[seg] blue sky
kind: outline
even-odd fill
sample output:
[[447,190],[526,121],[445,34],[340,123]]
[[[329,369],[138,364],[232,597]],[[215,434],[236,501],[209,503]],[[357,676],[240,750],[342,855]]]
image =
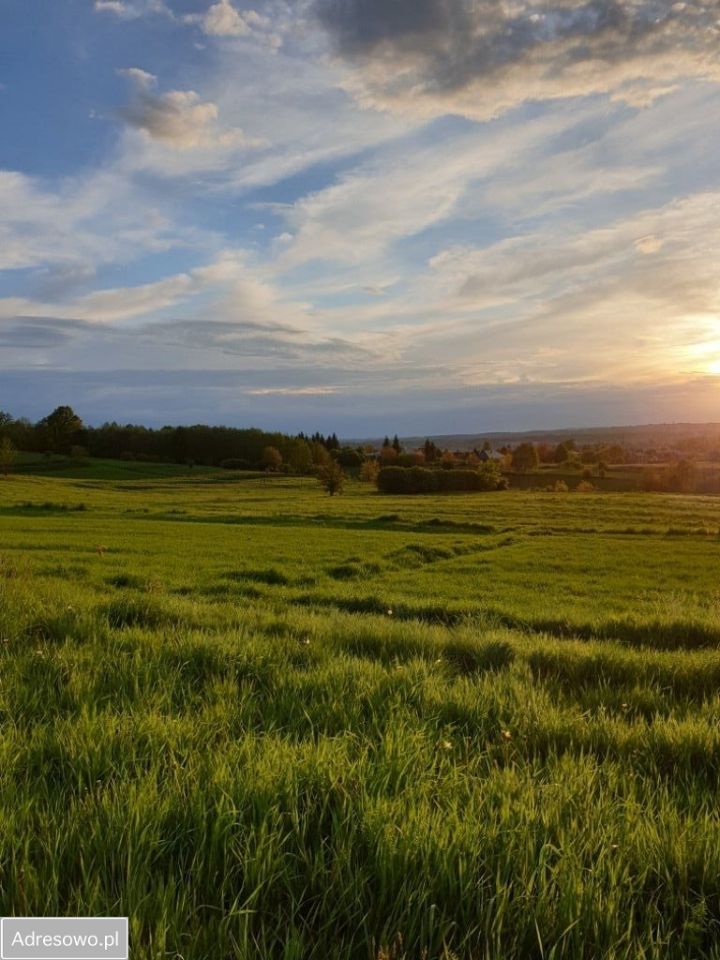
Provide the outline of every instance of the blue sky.
[[60,403],[71,403],[86,421],[209,422],[337,432],[347,436],[481,431],[675,420],[717,420],[720,329],[720,3],[647,0],[268,0],[1,0],[0,26],[0,408],[36,419]]

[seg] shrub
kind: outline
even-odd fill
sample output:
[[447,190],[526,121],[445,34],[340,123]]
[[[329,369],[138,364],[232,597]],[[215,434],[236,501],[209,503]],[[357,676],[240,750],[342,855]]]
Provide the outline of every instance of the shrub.
[[377,479],[378,490],[385,493],[406,494],[428,492],[435,492],[440,488],[437,480],[438,472],[420,467],[405,468],[394,466],[380,468]]
[[318,469],[318,478],[319,482],[325,491],[331,496],[342,492],[345,477],[341,467],[336,461],[332,460]]
[[671,490],[683,493],[690,493],[694,492],[698,483],[698,470],[696,465],[691,460],[683,459],[672,468],[669,477],[669,485]]
[[416,494],[437,492],[486,491],[499,489],[503,481],[497,464],[490,462],[480,465],[477,470],[461,469],[449,470],[445,469],[435,470],[419,467],[406,468],[398,467],[384,467],[378,473],[377,484],[381,492],[399,494]]
[[362,481],[370,483],[376,483],[380,468],[376,460],[366,460],[361,467],[359,476]]
[[641,489],[645,492],[661,492],[666,488],[660,472],[656,470],[647,469],[644,470],[639,484]]
[[575,488],[576,492],[585,493],[594,492],[595,488],[593,484],[583,479]]
[[270,446],[266,446],[264,449],[262,459],[262,466],[269,472],[278,472],[282,464],[282,456],[280,452],[276,447]]
[[402,453],[398,455],[394,462],[395,465],[403,467],[421,466],[424,462],[424,454],[417,452],[410,453]]
[[332,455],[341,466],[345,468],[356,468],[362,465],[364,459],[364,455],[356,449],[349,447],[344,447],[339,450],[333,451]]

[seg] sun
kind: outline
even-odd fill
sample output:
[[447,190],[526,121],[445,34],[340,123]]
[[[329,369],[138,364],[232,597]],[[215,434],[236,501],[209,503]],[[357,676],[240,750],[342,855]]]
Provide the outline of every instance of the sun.
[[[713,335],[716,330],[708,331],[711,335],[706,339],[685,346],[683,353],[691,365],[694,372],[713,375],[720,375],[720,339]],[[718,321],[714,318],[716,327]]]

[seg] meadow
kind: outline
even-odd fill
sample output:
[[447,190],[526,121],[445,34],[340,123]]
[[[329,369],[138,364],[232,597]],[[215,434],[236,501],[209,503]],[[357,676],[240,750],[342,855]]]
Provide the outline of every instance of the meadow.
[[133,960],[506,960],[720,958],[720,702],[720,501],[711,497],[651,494],[506,492],[394,497],[352,480],[341,497],[327,497],[312,479],[192,472],[173,476],[134,464],[131,478],[107,468],[82,478],[16,475],[0,480],[0,915],[129,915]]

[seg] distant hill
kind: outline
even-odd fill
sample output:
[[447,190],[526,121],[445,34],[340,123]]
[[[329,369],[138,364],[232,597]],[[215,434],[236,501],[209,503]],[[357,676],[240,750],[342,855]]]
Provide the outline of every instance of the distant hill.
[[[556,444],[571,438],[580,444],[617,443],[629,447],[643,449],[654,447],[671,447],[691,438],[720,443],[720,422],[707,423],[678,423],[616,426],[586,428],[537,430],[521,432],[487,432],[471,434],[455,434],[441,435],[435,434],[400,437],[401,443],[407,449],[413,449],[422,445],[427,437],[441,447],[456,450],[470,450],[488,440],[495,449],[506,445],[514,446],[525,441]],[[352,444],[372,444],[378,446],[382,445],[383,437],[346,441]]]

